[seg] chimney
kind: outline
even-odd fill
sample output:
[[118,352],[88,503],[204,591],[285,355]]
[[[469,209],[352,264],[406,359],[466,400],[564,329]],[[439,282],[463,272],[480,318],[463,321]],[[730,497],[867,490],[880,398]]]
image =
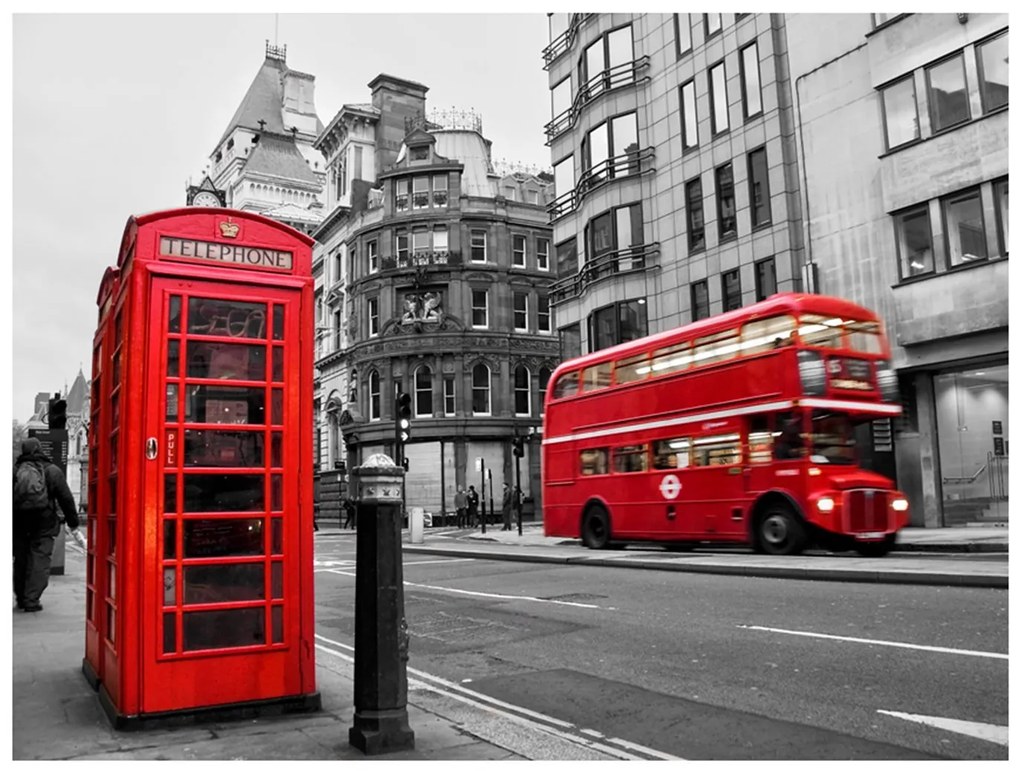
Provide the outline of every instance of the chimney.
[[375,174],[377,179],[379,174],[393,165],[406,134],[405,119],[425,114],[425,95],[429,88],[419,83],[398,78],[381,73],[367,85],[372,91],[372,105],[380,111],[380,118],[376,126]]

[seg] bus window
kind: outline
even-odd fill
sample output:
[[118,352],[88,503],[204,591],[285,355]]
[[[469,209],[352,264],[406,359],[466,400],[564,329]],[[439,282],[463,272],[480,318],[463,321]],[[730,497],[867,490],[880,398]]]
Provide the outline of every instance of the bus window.
[[805,345],[832,348],[838,348],[843,347],[842,340],[842,327],[845,322],[839,318],[822,316],[811,314],[803,314],[800,318],[798,333],[801,340]]
[[772,459],[772,447],[773,439],[769,424],[768,417],[763,415],[751,416],[748,433],[748,444],[749,462],[753,464],[764,463],[770,463]]
[[694,365],[699,366],[735,358],[739,351],[738,333],[736,329],[732,329],[695,339],[692,355]]
[[578,391],[579,374],[578,371],[572,371],[563,375],[558,378],[554,387],[553,398],[557,399],[575,395]]
[[651,372],[654,377],[687,368],[691,362],[688,343],[681,343],[655,351],[652,356],[651,365]]
[[581,450],[580,457],[580,472],[582,476],[608,474],[608,451],[604,448]]
[[815,410],[812,414],[809,437],[811,442],[811,461],[817,463],[828,463],[845,465],[856,463],[855,434],[853,421],[846,413]]
[[590,392],[608,387],[611,383],[612,361],[586,367],[583,371],[583,388],[584,392]]
[[738,434],[727,434],[699,438],[694,440],[693,459],[695,466],[724,465],[740,464],[741,460],[741,454],[740,439]]
[[800,418],[790,413],[782,413],[777,416],[776,423],[777,432],[774,437],[774,456],[776,460],[783,460],[798,459],[804,455],[804,443],[801,433],[801,425]]
[[653,464],[655,469],[662,470],[685,468],[690,465],[690,440],[686,438],[675,438],[657,441],[653,444]]
[[881,337],[881,331],[878,322],[849,321],[846,325],[849,347],[856,351],[867,353],[878,354],[882,352]]
[[648,358],[646,353],[618,361],[615,366],[615,376],[617,384],[621,384],[641,380],[647,377],[650,370],[648,363]]
[[795,318],[788,315],[784,315],[750,322],[744,325],[741,332],[742,341],[741,348],[745,355],[782,346],[792,342],[792,333],[796,326]]
[[647,444],[618,447],[613,449],[613,471],[619,473],[642,472],[647,470]]

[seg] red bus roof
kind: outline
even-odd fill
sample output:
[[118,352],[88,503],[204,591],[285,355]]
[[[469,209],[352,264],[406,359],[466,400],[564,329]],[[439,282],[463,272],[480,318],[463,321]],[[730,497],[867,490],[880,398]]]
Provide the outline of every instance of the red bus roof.
[[606,348],[565,361],[558,366],[550,379],[550,384],[562,372],[659,348],[674,343],[733,328],[750,321],[786,313],[811,313],[826,314],[861,321],[880,321],[879,317],[871,310],[843,298],[814,294],[786,292],[776,294],[760,302],[691,323]]

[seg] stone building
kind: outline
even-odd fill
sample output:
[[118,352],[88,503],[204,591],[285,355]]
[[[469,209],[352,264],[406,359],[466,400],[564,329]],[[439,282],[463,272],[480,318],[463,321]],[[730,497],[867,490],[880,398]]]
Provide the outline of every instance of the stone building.
[[551,116],[546,128],[557,193],[550,209],[558,279],[551,292],[565,357],[591,351],[754,302],[778,291],[812,291],[839,295],[878,310],[886,321],[906,408],[904,420],[873,424],[862,449],[867,464],[895,478],[911,500],[915,525],[935,526],[1004,516],[1008,454],[1007,296],[1008,216],[1008,17],[1004,14],[552,14],[544,62],[549,75]]

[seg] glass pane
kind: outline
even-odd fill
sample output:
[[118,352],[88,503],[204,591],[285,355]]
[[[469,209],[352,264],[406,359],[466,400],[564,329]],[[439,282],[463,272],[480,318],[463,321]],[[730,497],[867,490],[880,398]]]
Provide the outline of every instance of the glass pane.
[[726,91],[726,83],[725,66],[721,63],[710,70],[711,83],[713,132],[718,133],[727,130],[729,126],[728,119],[728,103]]
[[164,495],[163,508],[165,513],[171,515],[177,513],[177,481],[176,474],[171,473],[164,476]]
[[264,563],[213,565],[193,565],[184,567],[184,604],[199,604],[225,602],[236,602],[263,599],[265,594],[264,579]]
[[264,510],[264,476],[260,474],[184,474],[184,512],[259,511]]
[[282,562],[276,561],[271,563],[271,599],[281,599],[283,596],[283,566]]
[[928,72],[929,80],[929,98],[931,109],[933,131],[938,131],[966,120],[970,118],[966,81],[962,56],[957,56],[931,68]]
[[615,370],[616,383],[620,384],[640,380],[647,376],[650,369],[648,365],[648,356],[643,354],[619,361],[616,365]]
[[281,467],[282,465],[283,440],[282,433],[277,431],[272,433],[271,438],[271,466],[277,468]]
[[283,643],[283,606],[276,605],[271,608],[272,634],[272,643]]
[[273,339],[278,340],[283,339],[285,312],[284,305],[276,304],[273,309]]
[[168,325],[167,329],[169,333],[180,333],[181,297],[176,295],[170,297],[168,319]]
[[632,47],[631,32],[630,27],[624,27],[611,32],[607,35],[607,39],[609,55],[609,61],[608,63],[610,68],[618,67],[634,60]]
[[164,559],[176,559],[176,522],[171,520],[164,521],[164,532],[163,536],[164,540],[164,551],[163,553]]
[[271,478],[271,493],[272,511],[281,511],[283,507],[282,500],[282,475],[278,474],[274,474]]
[[184,530],[183,557],[190,558],[254,556],[264,554],[263,520],[258,518],[250,519],[193,519],[184,521]]
[[272,369],[273,375],[272,380],[275,382],[282,382],[284,379],[284,351],[283,346],[274,346],[272,350],[273,360]]
[[236,431],[186,430],[184,445],[184,465],[206,467],[225,466],[260,467],[264,465],[264,436],[262,432]]
[[757,49],[756,43],[742,49],[741,56],[745,103],[745,114],[750,117],[760,112],[762,108]]
[[609,158],[608,133],[608,123],[604,123],[589,133],[588,139],[589,143],[588,146],[589,169],[593,169],[604,163]]
[[116,610],[108,604],[107,607],[107,624],[106,635],[108,640],[112,643],[116,643],[115,635],[116,623]]
[[266,351],[264,346],[221,343],[200,342],[192,340],[187,344],[187,376],[194,378],[210,378],[224,380],[250,380],[261,381],[265,379],[266,371]]
[[1004,34],[978,47],[979,68],[981,83],[982,100],[985,111],[991,111],[1008,103],[1008,34]]
[[164,606],[171,606],[175,605],[176,599],[176,590],[175,569],[172,565],[163,569],[164,585]]
[[166,384],[166,422],[176,422],[178,418],[178,384]]
[[238,609],[194,612],[185,614],[183,621],[183,647],[184,651],[222,648],[265,644],[265,613],[264,608],[244,608]]
[[919,131],[913,79],[907,78],[883,90],[882,94],[885,113],[887,147],[890,149],[919,137]]
[[590,81],[601,73],[605,68],[605,61],[603,44],[603,40],[600,38],[587,48],[585,54],[586,76],[588,81]]
[[697,118],[695,96],[696,96],[694,80],[683,86],[682,91],[683,135],[683,143],[685,148],[695,147],[698,143]]
[[930,272],[934,270],[934,260],[928,211],[924,209],[902,215],[900,219],[900,232],[899,236],[901,257],[903,261],[902,273],[905,278]]
[[987,258],[986,243],[980,197],[976,194],[972,196],[951,201],[946,205],[946,227],[949,240],[950,264],[955,266]]
[[172,653],[176,652],[176,617],[175,613],[163,613],[163,653]]
[[272,391],[272,404],[271,413],[272,425],[283,425],[284,421],[283,402],[283,390],[275,387]]
[[190,297],[188,303],[188,334],[220,335],[258,339],[266,339],[266,304],[206,298]]
[[180,342],[177,340],[170,340],[168,343],[167,368],[166,372],[167,376],[174,378],[179,377],[180,367]]
[[281,518],[277,517],[271,519],[271,554],[282,554],[282,535],[283,531]]
[[614,165],[614,169],[617,174],[622,175],[637,173],[638,169],[637,155],[638,151],[637,121],[635,112],[615,118],[612,122],[613,146],[613,155],[617,160]]
[[265,424],[265,390],[261,388],[227,387],[193,385],[186,388],[187,399],[185,421],[195,423],[261,425]]

